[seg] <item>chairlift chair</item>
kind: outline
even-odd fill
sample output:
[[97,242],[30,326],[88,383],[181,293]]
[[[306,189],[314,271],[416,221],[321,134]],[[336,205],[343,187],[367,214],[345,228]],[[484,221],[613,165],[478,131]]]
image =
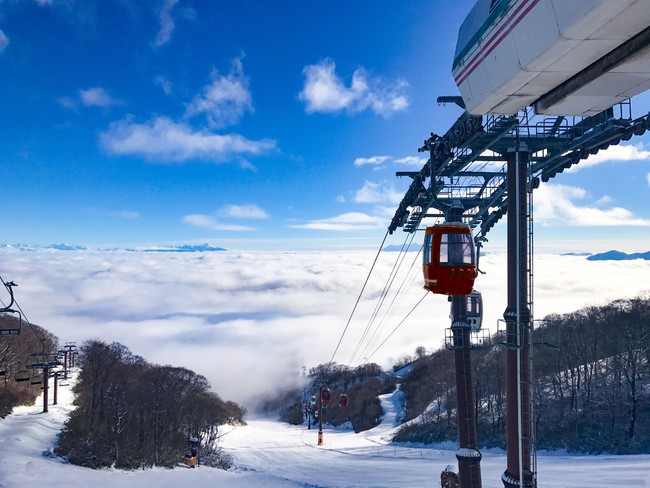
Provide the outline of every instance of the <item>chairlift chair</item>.
[[[22,329],[22,316],[19,311],[14,310],[8,307],[0,309],[0,312],[11,315],[6,315],[3,317],[2,326],[0,326],[0,336],[14,336],[19,335]],[[12,315],[16,314],[16,316]]]
[[9,326],[4,326],[0,327],[0,336],[5,336],[9,335],[12,336],[20,334],[22,327],[22,313],[11,308],[15,303],[13,291],[13,287],[17,286],[13,281],[7,282],[2,281],[3,284],[7,290],[10,296],[10,301],[9,305],[0,309],[0,313],[17,314],[17,318],[12,316],[6,317]]
[[31,377],[30,371],[26,370],[21,370],[17,372],[16,373],[14,379],[15,382],[26,382],[30,381]]

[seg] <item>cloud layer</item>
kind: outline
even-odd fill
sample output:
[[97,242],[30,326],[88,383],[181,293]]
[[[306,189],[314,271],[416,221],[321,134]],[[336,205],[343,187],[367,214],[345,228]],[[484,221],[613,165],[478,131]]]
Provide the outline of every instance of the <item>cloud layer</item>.
[[[206,376],[223,398],[246,402],[299,374],[302,365],[309,367],[329,361],[370,269],[375,253],[250,253],[234,252],[198,253],[56,252],[46,251],[24,252],[1,249],[2,278],[18,283],[16,299],[30,320],[51,330],[64,342],[93,338],[121,342],[138,354],[155,363],[187,366]],[[420,260],[416,253],[408,253],[393,288],[404,282],[403,292],[392,304],[392,313],[381,312],[365,342],[359,342],[399,254],[382,253],[334,361],[347,364],[359,344],[358,362],[367,357],[385,366],[419,346],[438,349],[444,341],[444,329],[449,327],[449,306],[446,297],[430,294],[401,326],[400,322],[423,296]],[[590,262],[583,257],[540,255],[535,259],[536,311],[538,319],[549,313],[561,313],[616,298],[635,295],[647,288],[650,261]],[[488,254],[481,257],[481,269],[487,273],[478,277],[476,285],[485,298],[485,327],[493,331],[506,306],[505,255]],[[392,337],[378,350],[379,344],[394,330]]]

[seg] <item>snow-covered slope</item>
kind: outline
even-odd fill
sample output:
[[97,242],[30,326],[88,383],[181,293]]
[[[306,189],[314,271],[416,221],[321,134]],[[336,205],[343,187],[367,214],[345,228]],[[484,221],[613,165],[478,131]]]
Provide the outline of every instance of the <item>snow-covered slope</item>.
[[[42,398],[34,406],[16,408],[12,414],[0,422],[0,488],[46,487],[87,488],[215,487],[250,488],[318,487],[409,488],[439,486],[439,473],[448,465],[455,466],[455,452],[451,450],[395,445],[389,441],[397,420],[400,391],[381,397],[384,414],[382,424],[360,435],[346,429],[324,428],[324,445],[317,446],[317,427],[293,426],[266,419],[251,420],[245,427],[223,427],[223,447],[232,454],[238,467],[230,472],[200,466],[196,469],[154,469],[142,471],[94,470],[70,465],[50,454],[57,436],[72,407],[72,396],[67,386],[59,390],[59,406],[49,405],[49,413],[42,413]],[[614,488],[650,487],[650,456],[571,456],[554,454],[539,456],[539,486],[551,488],[590,488],[594,486]],[[483,488],[502,488],[500,477],[505,467],[505,455],[500,452],[484,452],[482,464]]]

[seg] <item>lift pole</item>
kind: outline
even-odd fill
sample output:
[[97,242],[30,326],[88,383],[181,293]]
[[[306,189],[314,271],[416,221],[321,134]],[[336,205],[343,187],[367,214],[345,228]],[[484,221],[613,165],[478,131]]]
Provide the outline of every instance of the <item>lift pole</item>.
[[74,357],[77,351],[77,347],[74,342],[67,342],[64,346],[61,352],[64,354],[64,379],[67,380],[68,378],[68,373],[71,368],[74,367]]
[[323,444],[323,430],[322,426],[323,422],[323,396],[322,398],[323,390],[324,385],[320,384],[319,387],[319,428],[317,440],[317,443],[319,446]]
[[[471,341],[470,337],[471,327],[467,321],[467,295],[451,295],[453,323],[450,325],[452,330],[456,381],[457,403],[457,421],[459,440],[459,448],[456,453],[458,463],[460,488],[481,488],[482,482],[480,466],[481,454],[477,447],[476,417],[474,407],[474,394],[471,361]],[[452,206],[446,218],[448,222],[462,222],[463,206]]]
[[58,379],[59,373],[60,372],[56,371],[53,373],[54,387],[53,402],[53,406],[58,404]]
[[43,413],[48,413],[49,391],[49,377],[50,369],[60,366],[60,362],[55,360],[52,361],[46,360],[28,365],[27,368],[30,369],[38,369],[42,370],[43,380]]
[[534,488],[536,484],[531,467],[532,437],[530,345],[531,312],[528,306],[527,258],[528,254],[527,235],[528,182],[529,152],[525,144],[520,143],[506,154],[508,176],[507,181],[507,294],[508,298],[507,307],[503,315],[506,323],[506,369],[507,393],[506,414],[507,468],[502,477],[505,488]]

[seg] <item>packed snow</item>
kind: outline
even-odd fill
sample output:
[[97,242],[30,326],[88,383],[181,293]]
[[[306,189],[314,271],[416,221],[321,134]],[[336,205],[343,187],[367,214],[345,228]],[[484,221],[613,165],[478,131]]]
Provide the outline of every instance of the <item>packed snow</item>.
[[[49,405],[47,413],[43,413],[42,397],[32,406],[15,408],[12,414],[0,421],[0,488],[21,488],[31,486],[56,486],[93,488],[116,487],[148,488],[221,486],[237,488],[286,487],[325,488],[370,488],[425,487],[440,486],[440,473],[449,465],[455,468],[455,446],[409,446],[393,444],[390,440],[399,420],[399,389],[381,398],[384,414],[381,424],[372,430],[358,434],[346,428],[333,428],[325,423],[323,446],[317,446],[318,426],[291,426],[272,419],[251,419],[246,426],[223,426],[222,447],[233,457],[236,467],[229,471],[206,467],[166,469],[160,468],[132,471],[109,469],[94,470],[71,465],[52,453],[56,438],[72,408],[73,396],[69,386],[59,388],[58,405]],[[579,456],[562,453],[540,453],[538,457],[538,486],[553,488],[607,488],[650,487],[650,455],[622,456]],[[482,470],[483,488],[502,488],[500,477],[505,467],[505,453],[499,450],[483,450]]]

